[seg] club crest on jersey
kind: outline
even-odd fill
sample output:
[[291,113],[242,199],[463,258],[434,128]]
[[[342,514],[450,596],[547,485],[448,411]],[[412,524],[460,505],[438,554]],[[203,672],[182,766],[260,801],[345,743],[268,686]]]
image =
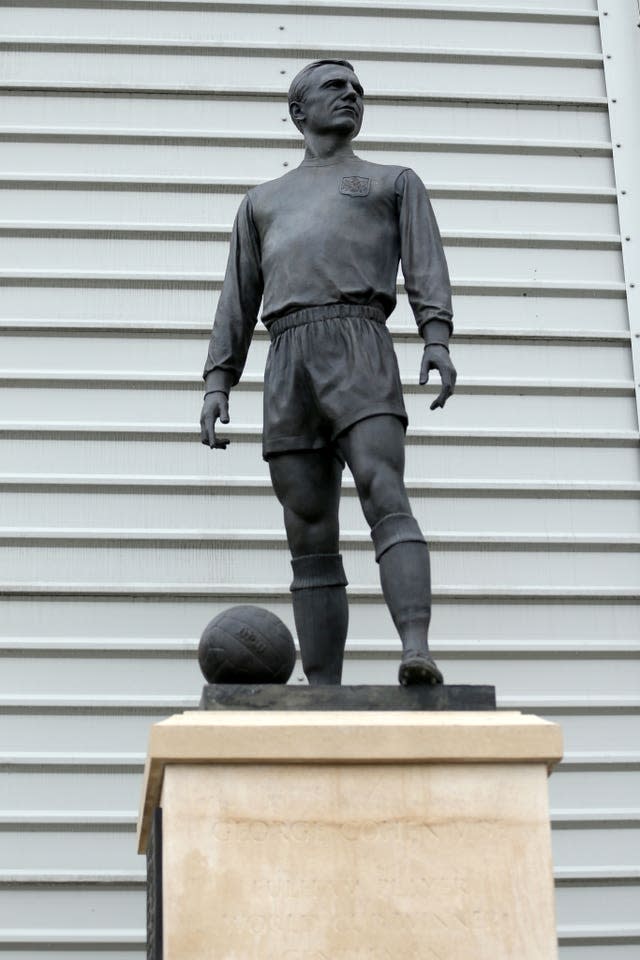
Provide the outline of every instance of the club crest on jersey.
[[369,195],[370,183],[370,178],[354,176],[348,176],[342,178],[340,186],[340,193],[352,197],[363,197]]

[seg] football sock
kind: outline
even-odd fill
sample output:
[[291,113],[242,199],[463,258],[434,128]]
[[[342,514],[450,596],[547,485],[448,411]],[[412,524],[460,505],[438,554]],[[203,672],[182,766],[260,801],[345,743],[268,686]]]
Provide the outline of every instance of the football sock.
[[429,551],[417,521],[410,514],[389,514],[372,527],[371,534],[379,567],[382,590],[393,621],[400,636],[404,650],[412,650],[424,652],[428,651],[428,634],[431,612],[431,595]]
[[310,684],[340,684],[348,623],[348,608],[346,590],[347,581],[342,563],[341,554],[304,556],[292,559],[293,579],[291,586],[293,610],[300,648],[303,669]]

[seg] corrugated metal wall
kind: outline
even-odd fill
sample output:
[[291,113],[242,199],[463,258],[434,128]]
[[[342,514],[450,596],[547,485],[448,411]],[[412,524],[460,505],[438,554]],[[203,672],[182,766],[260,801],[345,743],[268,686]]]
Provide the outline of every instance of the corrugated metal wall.
[[[416,384],[420,347],[404,295],[392,322],[411,417],[407,472],[415,510],[431,537],[435,583],[433,643],[450,682],[495,682],[502,706],[530,709],[564,724],[567,758],[550,783],[562,960],[631,960],[640,943],[637,903],[640,874],[639,518],[638,429],[602,51],[596,0],[424,2],[219,2],[0,2],[0,330],[1,800],[0,954],[22,960],[65,957],[131,960],[144,952],[144,877],[132,834],[149,723],[197,702],[201,682],[193,654],[201,628],[213,614],[236,600],[265,603],[291,623],[287,586],[290,577],[281,520],[259,452],[261,372],[268,341],[258,330],[243,383],[232,396],[231,448],[215,455],[198,444],[201,369],[234,212],[248,184],[278,175],[301,160],[300,140],[287,118],[283,93],[302,62],[327,53],[352,58],[367,90],[366,120],[358,151],[364,158],[413,166],[430,188],[446,244],[454,284],[459,388],[445,412],[433,416]],[[351,486],[343,502],[344,551],[353,600],[347,682],[394,682],[399,647],[378,591],[372,552]]]

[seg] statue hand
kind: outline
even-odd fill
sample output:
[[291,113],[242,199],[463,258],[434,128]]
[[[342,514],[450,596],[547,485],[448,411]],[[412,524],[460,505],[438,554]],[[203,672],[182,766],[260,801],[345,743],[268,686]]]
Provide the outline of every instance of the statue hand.
[[442,388],[438,396],[430,406],[431,411],[444,406],[447,400],[454,392],[457,377],[457,373],[446,347],[438,344],[425,345],[419,380],[421,386],[429,382],[429,370],[435,369],[440,373]]
[[219,418],[221,423],[229,423],[228,396],[222,391],[209,392],[205,397],[200,419],[201,431],[201,442],[213,449],[225,449],[230,441],[218,439],[215,430],[216,422]]

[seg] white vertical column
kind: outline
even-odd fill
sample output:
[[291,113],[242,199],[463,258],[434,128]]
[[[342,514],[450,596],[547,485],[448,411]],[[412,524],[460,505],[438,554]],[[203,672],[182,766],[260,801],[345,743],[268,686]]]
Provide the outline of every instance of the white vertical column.
[[640,8],[638,0],[598,0],[598,5],[613,150],[614,164],[622,244],[624,272],[630,325],[636,401],[640,421],[640,111],[638,105],[640,90]]

